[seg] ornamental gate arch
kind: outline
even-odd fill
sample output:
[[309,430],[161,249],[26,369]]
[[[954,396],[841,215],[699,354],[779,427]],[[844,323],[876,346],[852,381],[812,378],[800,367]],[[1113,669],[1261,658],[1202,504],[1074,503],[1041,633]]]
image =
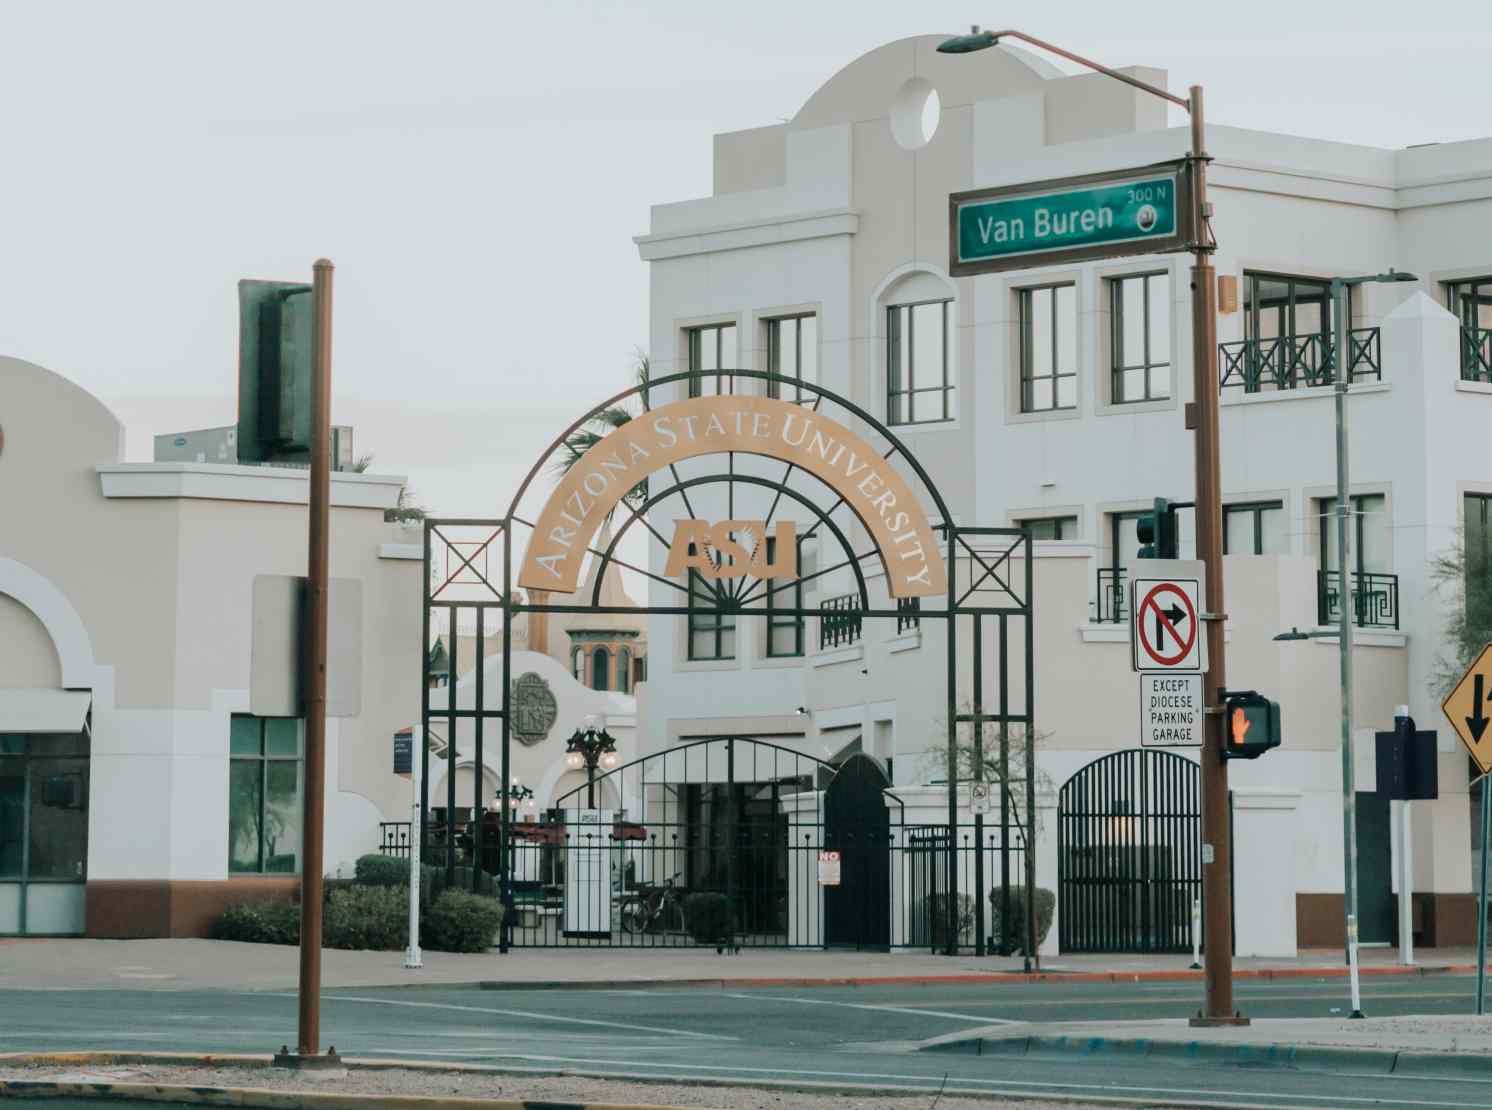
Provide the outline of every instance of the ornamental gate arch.
[[[865,794],[881,792],[887,832],[868,837],[884,859],[854,862],[858,889],[834,895],[887,901],[890,921],[847,938],[855,946],[930,944],[947,951],[994,949],[985,916],[990,886],[1029,886],[1035,853],[1026,852],[1026,815],[1034,813],[1034,775],[1025,770],[1024,797],[995,785],[1000,817],[960,822],[956,789],[947,790],[946,824],[904,829],[900,801],[853,759],[843,768],[757,737],[720,737],[664,748],[607,774],[623,812],[601,817],[574,789],[540,822],[518,822],[507,805],[486,814],[487,798],[457,799],[452,776],[431,820],[430,759],[484,761],[494,743],[499,782],[510,783],[514,732],[514,623],[559,614],[625,613],[679,618],[689,651],[701,626],[717,645],[779,626],[795,631],[800,650],[815,625],[822,645],[859,638],[864,621],[882,620],[940,638],[947,662],[945,712],[939,724],[950,765],[989,779],[996,736],[1034,728],[1031,539],[1027,529],[958,524],[929,474],[895,433],[854,402],[818,385],[750,369],[722,372],[738,393],[695,397],[700,379],[688,372],[651,379],[607,398],[564,430],[534,464],[501,518],[427,518],[424,522],[423,642],[427,652],[438,627],[448,640],[450,689],[433,702],[422,664],[423,785],[420,809],[426,859],[445,869],[447,881],[494,887],[510,908],[501,947],[540,943],[630,944],[619,923],[629,897],[627,864],[648,888],[670,879],[660,837],[675,835],[715,843],[714,876],[696,883],[732,898],[744,943],[824,945],[827,920],[816,871],[827,828],[819,798],[847,769]],[[601,585],[613,564],[648,582],[647,604],[624,608],[604,602]],[[597,886],[589,909],[569,905],[580,866]],[[489,631],[501,637],[501,652],[463,660],[462,640],[484,644]],[[632,419],[606,421],[612,431],[575,449],[597,419],[620,408]],[[968,907],[957,923],[920,921],[940,907]],[[726,751],[745,760],[721,782],[711,777]],[[622,557],[631,536],[650,548],[646,561]],[[777,893],[797,887],[809,892],[784,908]],[[678,787],[672,813],[653,789]],[[593,589],[580,590],[587,559],[594,561]],[[552,492],[536,479],[567,469]],[[493,695],[486,693],[488,668],[501,669]],[[690,864],[700,876],[712,875],[696,851]],[[609,543],[596,543],[605,524],[613,526]],[[776,775],[791,756],[794,775]],[[813,787],[783,792],[785,781]]]

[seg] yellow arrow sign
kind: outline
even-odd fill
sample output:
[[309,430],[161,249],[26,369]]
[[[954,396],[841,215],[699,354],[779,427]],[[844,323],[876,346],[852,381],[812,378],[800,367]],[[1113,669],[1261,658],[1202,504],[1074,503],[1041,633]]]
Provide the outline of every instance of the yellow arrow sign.
[[1492,715],[1488,711],[1492,706],[1488,696],[1492,694],[1492,644],[1488,644],[1470,666],[1442,704],[1442,711],[1483,774],[1492,773]]

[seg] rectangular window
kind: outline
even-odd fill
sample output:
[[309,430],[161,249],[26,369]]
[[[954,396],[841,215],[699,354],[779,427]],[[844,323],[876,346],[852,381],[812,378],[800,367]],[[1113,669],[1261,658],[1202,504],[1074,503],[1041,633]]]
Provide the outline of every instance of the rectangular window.
[[736,615],[719,611],[717,596],[711,584],[696,570],[690,568],[689,577],[687,656],[689,660],[726,660],[735,658]]
[[1078,530],[1078,518],[1074,516],[1059,516],[1016,520],[1016,526],[1030,528],[1033,540],[1069,540],[1077,538]]
[[1458,319],[1461,327],[1461,375],[1464,380],[1492,382],[1492,275],[1446,283],[1447,306]]
[[1279,501],[1228,503],[1223,508],[1223,553],[1260,555],[1286,553],[1288,540],[1283,502]]
[[1329,344],[1332,332],[1332,301],[1329,281],[1264,272],[1244,272],[1244,310],[1245,338],[1257,340],[1269,340],[1286,337],[1300,340],[1314,335]]
[[[767,368],[769,372],[803,383],[817,384],[817,358],[818,348],[816,315],[806,314],[797,316],[769,319],[767,323]],[[816,395],[795,385],[774,381],[768,381],[767,396],[798,402],[812,402]]]
[[[1392,534],[1386,511],[1386,497],[1379,493],[1350,496],[1351,515],[1349,519],[1351,571],[1355,573],[1386,573],[1390,571]],[[1336,571],[1340,569],[1335,511],[1335,497],[1319,499],[1321,564],[1324,571]]]
[[729,371],[739,368],[738,361],[736,328],[734,324],[719,324],[686,329],[690,396],[727,395],[734,392],[734,377]]
[[230,721],[230,773],[228,808],[230,873],[298,873],[302,841],[303,721],[292,718],[262,718],[236,714]]
[[1026,413],[1076,408],[1076,371],[1077,329],[1075,284],[1066,284],[1019,290],[1021,411]]
[[1468,577],[1486,580],[1492,573],[1492,494],[1478,494],[1465,494],[1464,501],[1465,570]]
[[927,423],[952,420],[956,414],[954,387],[950,366],[950,300],[890,306],[887,310],[887,352],[888,424],[895,425]]
[[[766,588],[767,628],[766,655],[770,658],[785,658],[803,656],[805,618],[790,612],[784,613],[780,610],[801,610],[803,606],[803,592],[800,578],[787,582],[770,578],[763,584]],[[767,562],[772,563],[776,558],[776,537],[767,537]]]
[[1159,273],[1114,279],[1110,283],[1112,401],[1117,404],[1169,398],[1171,385],[1170,340],[1171,312],[1169,274]]

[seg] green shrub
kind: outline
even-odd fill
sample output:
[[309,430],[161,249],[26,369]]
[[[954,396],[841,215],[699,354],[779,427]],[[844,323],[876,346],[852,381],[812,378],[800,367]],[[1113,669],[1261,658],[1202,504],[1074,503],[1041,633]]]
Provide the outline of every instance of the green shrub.
[[[437,865],[422,865],[421,872],[422,897],[427,904],[447,890],[444,863]],[[458,866],[454,870],[452,883],[449,889],[456,892],[472,893],[473,870],[469,867]],[[495,876],[479,870],[477,893],[493,898],[497,896],[497,882]],[[408,883],[407,870],[403,882]]]
[[946,948],[950,942],[959,943],[966,939],[974,920],[974,896],[960,893],[957,900],[958,913],[956,923],[953,919],[952,908],[954,904],[946,892],[936,892],[914,903],[913,942],[917,946],[926,945],[936,948]]
[[495,898],[452,889],[440,893],[422,916],[421,931],[421,947],[441,951],[483,953],[494,945],[503,915],[503,907]]
[[[1022,886],[1010,887],[1010,919],[1008,931],[1002,927],[1001,915],[1002,905],[1002,888],[995,888],[990,895],[991,908],[989,934],[997,950],[1002,954],[1026,954],[1026,888]],[[1037,887],[1035,892],[1036,943],[1038,949],[1049,933],[1053,919],[1056,899],[1052,890]]]
[[359,856],[355,864],[355,881],[360,885],[385,887],[402,885],[407,886],[409,882],[409,862],[407,858],[401,858],[374,853]]
[[397,888],[367,886],[335,891],[328,900],[324,912],[322,944],[325,948],[367,950],[396,950],[404,948],[408,942],[408,900],[406,892]]
[[256,902],[230,905],[212,923],[210,933],[214,939],[259,943],[290,945],[298,945],[300,936],[300,905],[276,902]]
[[731,942],[735,929],[734,913],[729,897],[723,893],[709,892],[695,892],[685,896],[683,903],[684,921],[692,939],[701,944],[723,945]]

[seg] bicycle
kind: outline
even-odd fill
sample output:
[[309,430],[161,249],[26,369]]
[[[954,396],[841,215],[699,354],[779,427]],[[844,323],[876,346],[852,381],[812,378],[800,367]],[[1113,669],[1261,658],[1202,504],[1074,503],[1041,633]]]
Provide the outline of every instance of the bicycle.
[[660,931],[685,932],[685,922],[682,898],[683,892],[674,882],[682,876],[681,872],[667,879],[662,886],[647,888],[628,896],[620,908],[621,925],[624,932],[635,935],[643,933],[657,926]]

